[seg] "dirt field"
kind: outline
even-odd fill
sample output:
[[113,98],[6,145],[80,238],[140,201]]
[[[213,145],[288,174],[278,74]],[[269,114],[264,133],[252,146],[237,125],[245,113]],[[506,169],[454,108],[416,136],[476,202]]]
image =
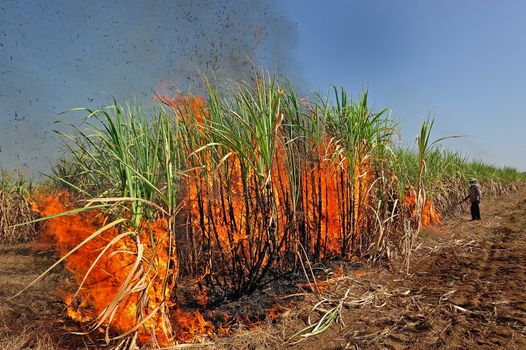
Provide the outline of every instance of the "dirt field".
[[57,295],[57,287],[61,279],[65,277],[61,272],[53,272],[43,280],[18,298],[11,300],[7,300],[26,286],[54,261],[54,253],[39,244],[39,253],[34,250],[34,244],[25,243],[16,245],[0,245],[0,349],[18,349],[33,348],[44,349],[51,348],[50,344],[58,342],[59,338],[51,340],[52,330],[62,328],[56,326],[62,323],[64,304]]
[[[470,222],[466,211],[462,217],[446,220],[445,225],[424,230],[418,247],[414,254],[409,276],[398,273],[396,268],[363,265],[356,270],[346,268],[345,276],[333,275],[319,299],[312,295],[306,295],[306,300],[293,305],[274,322],[247,330],[237,330],[230,337],[207,340],[215,343],[207,348],[236,348],[259,349],[265,348],[336,349],[526,349],[526,187],[522,187],[518,192],[502,198],[487,200],[481,204],[482,218],[480,222]],[[58,282],[66,277],[64,273],[56,272],[15,300],[6,300],[51,264],[54,258],[51,251],[35,253],[28,244],[12,246],[0,246],[0,349],[44,349],[85,348],[80,337],[67,334],[75,328],[62,318],[64,306],[57,294]],[[311,337],[291,336],[311,322],[315,322],[332,307],[340,308],[341,318],[323,333]],[[320,301],[319,311],[311,312],[312,307]]]
[[526,349],[526,187],[505,198],[488,200],[481,205],[483,218],[480,222],[470,222],[467,212],[463,217],[446,221],[446,225],[425,230],[422,234],[421,244],[415,253],[409,277],[379,269],[372,269],[364,276],[350,285],[351,293],[358,297],[371,292],[376,299],[367,305],[344,310],[342,319],[345,325],[335,326],[320,336],[299,344],[297,348],[314,349],[507,349]]

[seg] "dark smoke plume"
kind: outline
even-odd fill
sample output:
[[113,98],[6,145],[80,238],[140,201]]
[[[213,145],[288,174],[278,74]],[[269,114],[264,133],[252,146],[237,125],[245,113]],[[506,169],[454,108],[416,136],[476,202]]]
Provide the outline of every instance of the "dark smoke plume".
[[291,68],[297,66],[290,51],[294,48],[297,39],[294,25],[291,21],[277,12],[277,4],[271,1],[246,1],[240,0],[222,1],[204,0],[198,1],[187,0],[176,2],[174,9],[175,31],[175,48],[178,57],[180,74],[188,80],[196,81],[196,69],[203,74],[219,81],[230,80],[245,80],[258,68],[266,68],[279,74],[287,75],[292,79],[298,79],[298,72],[293,72]]

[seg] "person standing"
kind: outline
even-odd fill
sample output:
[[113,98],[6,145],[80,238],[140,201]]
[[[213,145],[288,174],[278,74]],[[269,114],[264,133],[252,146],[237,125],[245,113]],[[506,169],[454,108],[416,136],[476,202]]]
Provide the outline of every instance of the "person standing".
[[471,203],[471,212],[472,220],[479,220],[481,219],[480,212],[480,206],[479,206],[481,199],[481,190],[480,185],[476,179],[471,177],[469,181],[470,185],[469,192],[467,196],[463,199],[465,200],[469,199]]

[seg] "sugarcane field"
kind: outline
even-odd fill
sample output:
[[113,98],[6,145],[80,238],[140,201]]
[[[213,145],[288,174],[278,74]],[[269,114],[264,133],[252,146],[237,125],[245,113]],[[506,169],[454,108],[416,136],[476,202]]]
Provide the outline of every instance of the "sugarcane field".
[[279,2],[274,0],[166,1],[109,2],[6,1],[0,5],[0,136],[0,350],[106,349],[110,350],[205,349],[526,349],[526,166],[522,91],[526,93],[525,44],[514,39],[522,29],[523,3],[400,1]]

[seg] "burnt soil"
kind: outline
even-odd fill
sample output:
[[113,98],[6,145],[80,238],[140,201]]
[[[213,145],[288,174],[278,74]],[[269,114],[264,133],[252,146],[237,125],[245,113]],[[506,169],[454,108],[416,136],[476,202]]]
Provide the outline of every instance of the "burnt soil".
[[[203,343],[197,348],[248,349],[280,348],[310,349],[526,349],[526,187],[522,186],[518,191],[504,197],[485,200],[481,205],[482,221],[469,221],[467,206],[460,217],[446,219],[444,224],[424,229],[412,257],[409,274],[400,271],[401,264],[396,262],[390,265],[345,263],[331,262],[330,269],[338,265],[345,274],[331,273],[328,268],[323,276],[329,281],[320,283],[322,291],[316,295],[307,288],[299,289],[301,296],[289,297],[298,291],[286,286],[297,282],[290,281],[269,284],[253,295],[220,307],[224,312],[246,306],[244,313],[249,317],[257,310],[261,313],[268,313],[267,306],[258,309],[256,305],[269,301],[259,300],[262,294],[272,295],[271,303],[282,301],[271,321],[263,321],[250,327],[232,324],[230,334],[226,336],[202,339]],[[34,244],[14,245],[0,245],[0,349],[7,344],[13,349],[34,348],[84,348],[85,339],[67,333],[75,330],[75,325],[65,319],[63,303],[59,297],[64,279],[68,282],[68,275],[60,271],[53,272],[18,298],[7,300],[56,260],[53,252],[45,247],[34,250]],[[295,333],[320,319],[333,306],[339,306],[339,318],[321,334],[304,337]],[[20,347],[13,346],[15,341],[2,343],[2,339],[13,339],[22,334],[28,335]],[[39,340],[44,334],[48,340],[48,347],[39,347]],[[319,302],[318,310],[312,311],[313,306]]]

